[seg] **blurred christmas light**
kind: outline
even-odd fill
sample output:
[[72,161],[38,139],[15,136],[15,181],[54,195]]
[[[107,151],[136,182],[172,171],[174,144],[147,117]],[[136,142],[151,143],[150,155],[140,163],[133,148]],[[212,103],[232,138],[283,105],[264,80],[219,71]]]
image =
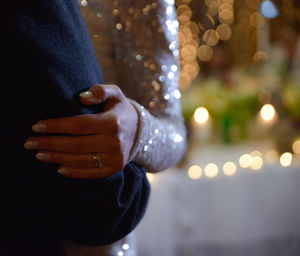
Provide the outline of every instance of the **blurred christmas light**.
[[256,170],[257,170],[261,169],[263,165],[263,161],[262,157],[258,156],[253,156],[255,157],[252,157],[251,169]]
[[283,154],[282,154],[280,158],[280,164],[284,167],[289,167],[291,165],[292,161],[292,154],[288,152],[287,152]]
[[219,171],[219,170],[217,165],[213,163],[210,163],[206,165],[204,171],[206,176],[210,178],[214,178],[213,177],[217,176],[217,175]]
[[206,31],[205,32],[203,36],[203,40],[207,43],[206,44],[210,46],[214,46],[219,42],[219,38],[217,32],[215,30],[211,29],[210,29]]
[[260,10],[263,16],[269,19],[270,19],[274,18],[278,16],[278,11],[276,7],[273,3],[272,1],[268,0],[261,2]]
[[240,157],[239,162],[239,163],[242,168],[246,168],[250,167],[252,163],[252,159],[251,155],[247,154],[244,154]]
[[269,56],[268,55],[265,51],[257,51],[253,57],[253,61],[257,63],[262,62],[268,60]]
[[277,151],[273,150],[268,151],[265,155],[265,158],[266,162],[270,164],[274,164],[278,159],[279,157],[279,153],[278,155]]
[[220,40],[225,41],[230,39],[232,34],[232,30],[229,25],[225,24],[222,24],[218,26],[216,30],[218,36]]
[[250,18],[250,22],[251,26],[257,29],[262,28],[265,24],[265,20],[263,16],[259,12],[255,12],[251,14]]
[[199,124],[203,124],[207,122],[209,117],[209,113],[205,107],[199,107],[195,110],[194,115],[194,120]]
[[201,45],[198,49],[198,58],[202,61],[207,62],[211,60],[213,56],[213,49],[210,47],[206,45]]
[[296,154],[300,154],[300,139],[296,139],[298,140],[294,141],[293,145],[292,148],[293,146],[293,150]]
[[199,179],[202,175],[202,168],[201,170],[200,166],[194,165],[190,167],[188,171],[188,174],[191,179]]
[[261,118],[265,121],[272,121],[270,120],[274,119],[276,112],[274,107],[270,104],[265,104],[261,109],[260,114]]
[[259,156],[262,157],[262,153],[260,151],[256,150],[254,151],[253,151],[250,153],[251,157]]
[[232,162],[226,162],[223,167],[223,171],[225,175],[230,176],[234,175],[235,174],[237,170],[237,166]]

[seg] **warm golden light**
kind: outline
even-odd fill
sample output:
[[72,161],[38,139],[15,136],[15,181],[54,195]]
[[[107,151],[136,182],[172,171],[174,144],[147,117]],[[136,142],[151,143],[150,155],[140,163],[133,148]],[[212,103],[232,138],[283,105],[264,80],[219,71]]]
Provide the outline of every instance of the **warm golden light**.
[[224,9],[219,12],[219,20],[221,23],[228,24],[228,25],[232,24],[234,19],[233,20],[234,15],[233,17],[233,11],[229,9]]
[[191,179],[199,179],[202,175],[202,168],[201,170],[200,166],[194,165],[190,167],[188,171],[188,174]]
[[265,121],[271,121],[275,116],[276,112],[274,107],[270,104],[265,104],[261,109],[260,114],[261,118]]
[[209,113],[205,107],[200,107],[196,109],[194,113],[194,119],[197,123],[202,124],[206,123],[208,121],[209,117]]
[[222,24],[218,26],[216,30],[218,36],[220,40],[225,41],[230,39],[232,34],[232,30],[229,25],[225,24]]
[[270,164],[274,164],[278,160],[279,156],[278,152],[274,150],[272,150],[268,151],[265,155],[265,158],[266,162]]
[[292,161],[292,154],[288,152],[285,153],[280,156],[280,163],[283,167],[287,167],[291,165]]
[[207,177],[212,178],[216,176],[217,176],[217,175],[219,171],[218,167],[217,165],[213,163],[210,163],[205,166],[205,171],[204,169],[205,174]]
[[262,153],[260,151],[256,150],[250,153],[251,157],[258,156],[262,157]]
[[300,154],[300,139],[298,139],[293,143],[293,147],[292,145],[293,148],[293,150],[296,154]]
[[207,62],[211,60],[213,56],[213,49],[210,47],[206,45],[201,45],[198,49],[198,58],[202,61],[203,61]]
[[245,154],[241,156],[239,160],[239,163],[242,168],[246,168],[250,167],[252,163],[252,159],[251,155],[247,154]]
[[251,13],[250,20],[251,27],[252,25],[253,27],[259,29],[257,28],[262,28],[265,24],[265,20],[261,13],[259,12],[254,12],[252,15]]
[[251,169],[256,170],[258,170],[262,168],[263,164],[263,160],[261,156],[255,156],[253,157],[252,158]]
[[224,174],[228,176],[231,176],[235,174],[237,170],[237,168],[236,164],[235,164],[232,162],[228,162],[224,164],[223,169]]
[[268,60],[269,56],[268,55],[265,51],[257,51],[254,56],[253,59],[254,62],[258,63]]
[[219,39],[218,35],[216,31],[212,29],[210,29],[206,31],[205,32],[203,36],[203,40],[207,43],[206,44],[210,46],[214,46],[218,43]]
[[154,175],[152,173],[148,173],[147,171],[146,176],[150,183],[152,183],[154,179]]

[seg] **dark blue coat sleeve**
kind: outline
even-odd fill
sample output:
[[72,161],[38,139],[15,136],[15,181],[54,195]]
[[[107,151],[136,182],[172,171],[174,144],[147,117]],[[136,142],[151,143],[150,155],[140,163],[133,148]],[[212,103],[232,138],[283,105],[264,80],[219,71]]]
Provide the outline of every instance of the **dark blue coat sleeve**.
[[36,136],[30,129],[31,125],[42,119],[97,112],[101,111],[101,105],[90,107],[83,106],[78,99],[78,93],[103,81],[88,34],[80,12],[77,0],[12,0],[4,2],[0,10],[1,30],[0,50],[3,67],[0,72],[2,79],[2,92],[1,111],[1,117],[6,125],[1,125],[2,146],[7,149],[1,156],[2,167],[1,192],[2,212],[6,217],[1,220],[1,232],[8,237],[36,236],[43,237],[51,236],[87,245],[104,245],[119,239],[133,230],[144,214],[149,194],[149,185],[143,168],[132,163],[128,164],[123,171],[104,179],[94,180],[75,180],[62,177],[56,173],[58,165],[42,163],[34,158],[34,152],[29,152],[23,149],[23,144],[29,136]]

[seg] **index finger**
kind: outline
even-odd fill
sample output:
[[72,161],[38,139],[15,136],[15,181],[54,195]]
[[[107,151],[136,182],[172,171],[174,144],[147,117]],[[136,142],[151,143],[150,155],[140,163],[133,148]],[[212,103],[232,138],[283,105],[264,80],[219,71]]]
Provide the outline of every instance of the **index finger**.
[[83,115],[74,116],[59,118],[47,119],[39,121],[33,125],[31,129],[36,132],[41,133],[69,134],[72,135],[93,135],[97,134],[106,130],[111,130],[114,124],[111,121],[108,115],[102,114],[85,114]]

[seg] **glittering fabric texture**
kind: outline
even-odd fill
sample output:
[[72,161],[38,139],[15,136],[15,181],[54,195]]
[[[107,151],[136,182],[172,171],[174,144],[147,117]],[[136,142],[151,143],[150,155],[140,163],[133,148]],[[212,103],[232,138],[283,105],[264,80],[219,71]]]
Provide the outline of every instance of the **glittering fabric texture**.
[[80,1],[83,6],[82,12],[87,24],[95,49],[105,83],[117,84],[132,102],[139,114],[139,121],[138,138],[132,150],[131,160],[143,166],[149,171],[161,171],[176,164],[184,156],[186,132],[181,111],[180,99],[181,95],[178,86],[178,71],[179,73],[177,32],[178,24],[173,0],[121,0],[117,1],[107,0]]

